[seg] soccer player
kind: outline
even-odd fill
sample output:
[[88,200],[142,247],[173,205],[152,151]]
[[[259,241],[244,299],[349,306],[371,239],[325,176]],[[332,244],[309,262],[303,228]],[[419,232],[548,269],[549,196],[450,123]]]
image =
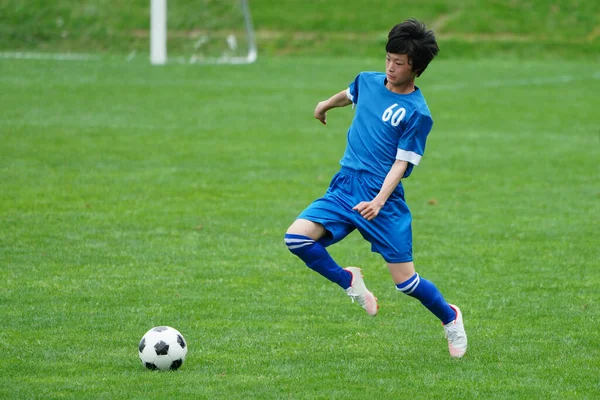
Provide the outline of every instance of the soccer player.
[[347,146],[341,162],[341,170],[335,174],[325,195],[308,206],[289,227],[285,235],[286,246],[310,268],[338,285],[370,315],[375,316],[378,310],[377,298],[366,288],[361,269],[354,267],[341,268],[332,258],[325,248],[343,239],[356,228],[371,245],[372,251],[381,254],[399,291],[418,300],[443,323],[451,357],[463,357],[467,348],[467,338],[464,328],[461,310],[456,306],[448,303],[434,284],[417,273],[413,265],[411,215],[404,198],[404,191],[401,180],[409,177],[415,165],[419,164],[424,153],[426,140],[433,123],[429,109],[421,91],[415,84],[415,79],[421,75],[439,50],[434,34],[420,21],[410,19],[393,27],[388,35],[385,73],[361,72],[349,86],[316,106],[313,116],[325,125],[327,110],[352,104],[356,113],[347,134]]

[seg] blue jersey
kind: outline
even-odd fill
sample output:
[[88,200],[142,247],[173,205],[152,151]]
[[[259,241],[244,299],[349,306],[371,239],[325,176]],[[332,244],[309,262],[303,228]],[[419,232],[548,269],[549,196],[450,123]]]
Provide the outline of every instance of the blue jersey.
[[347,135],[347,146],[343,157],[339,163],[343,166],[358,171],[367,171],[377,176],[385,177],[396,160],[408,161],[408,166],[403,178],[409,177],[414,165],[418,165],[424,153],[427,136],[432,128],[433,121],[427,104],[419,88],[415,87],[415,91],[409,94],[396,94],[385,87],[385,74],[374,72],[361,72],[349,86],[347,90],[347,95],[356,108],[355,115]]

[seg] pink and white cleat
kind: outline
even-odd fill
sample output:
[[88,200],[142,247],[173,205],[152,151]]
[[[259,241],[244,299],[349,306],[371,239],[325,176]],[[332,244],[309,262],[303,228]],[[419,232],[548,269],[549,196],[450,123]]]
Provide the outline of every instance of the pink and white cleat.
[[354,303],[355,299],[369,315],[374,316],[377,314],[378,310],[377,298],[365,287],[363,276],[360,268],[356,267],[348,267],[344,269],[352,274],[351,286],[346,291]]
[[463,357],[467,349],[467,336],[464,327],[462,315],[461,311],[457,306],[450,304],[450,306],[456,313],[456,319],[453,321],[443,326],[445,330],[446,337],[448,341],[449,352],[452,357],[459,358]]

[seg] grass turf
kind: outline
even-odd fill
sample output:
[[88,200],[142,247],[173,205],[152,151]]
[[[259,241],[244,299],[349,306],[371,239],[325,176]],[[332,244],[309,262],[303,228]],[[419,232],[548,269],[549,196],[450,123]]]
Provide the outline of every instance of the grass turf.
[[[362,266],[369,286],[381,300],[381,315],[370,319],[338,289],[304,267],[283,246],[283,232],[304,206],[323,193],[344,149],[345,132],[353,114],[350,108],[331,111],[325,128],[311,117],[316,102],[345,87],[359,70],[380,69],[383,59],[264,58],[247,67],[170,65],[155,69],[143,63],[2,60],[0,66],[0,226],[0,311],[4,321],[0,336],[0,368],[6,384],[0,386],[0,398],[345,398],[350,397],[397,398],[401,396],[447,398],[592,398],[600,396],[598,232],[600,210],[598,109],[600,84],[598,64],[566,61],[538,62],[436,60],[419,81],[436,121],[423,162],[405,184],[413,215],[416,264],[421,274],[435,282],[449,300],[462,307],[471,347],[463,360],[450,360],[440,324],[415,300],[398,295],[381,260],[356,233],[330,250],[341,264]],[[185,365],[175,373],[146,372],[137,359],[137,342],[150,326],[171,324],[183,333],[191,347]]]

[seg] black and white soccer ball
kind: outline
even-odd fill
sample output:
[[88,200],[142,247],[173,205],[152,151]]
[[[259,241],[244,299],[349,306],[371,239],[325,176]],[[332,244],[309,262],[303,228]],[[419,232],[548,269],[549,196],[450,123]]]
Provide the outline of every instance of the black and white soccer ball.
[[177,330],[168,326],[157,326],[145,333],[138,346],[139,356],[143,365],[147,368],[153,370],[176,370],[183,364],[188,350],[187,344],[182,334]]

